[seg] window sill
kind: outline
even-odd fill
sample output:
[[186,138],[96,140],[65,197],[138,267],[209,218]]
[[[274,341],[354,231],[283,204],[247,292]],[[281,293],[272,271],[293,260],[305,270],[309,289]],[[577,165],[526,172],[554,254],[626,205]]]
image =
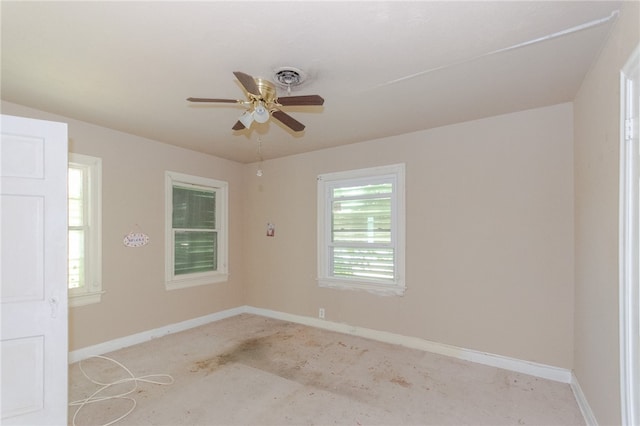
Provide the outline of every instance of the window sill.
[[103,291],[99,292],[88,293],[75,295],[69,295],[68,300],[68,307],[76,307],[83,306],[91,304],[100,303],[101,301],[101,296],[106,292]]
[[229,275],[228,273],[219,273],[219,274],[196,277],[191,278],[177,279],[165,282],[165,287],[168,291],[204,285],[219,283],[228,281]]
[[318,283],[319,287],[326,288],[331,288],[345,290],[357,290],[366,291],[373,294],[387,296],[403,296],[405,292],[406,288],[404,285],[398,284],[384,284],[342,280],[325,278],[319,278]]

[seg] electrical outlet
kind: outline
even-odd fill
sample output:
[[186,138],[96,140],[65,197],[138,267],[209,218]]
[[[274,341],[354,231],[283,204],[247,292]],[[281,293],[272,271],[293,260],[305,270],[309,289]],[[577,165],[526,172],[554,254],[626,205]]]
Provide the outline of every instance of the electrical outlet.
[[325,317],[325,309],[323,308],[319,308],[319,317],[320,319],[324,319]]

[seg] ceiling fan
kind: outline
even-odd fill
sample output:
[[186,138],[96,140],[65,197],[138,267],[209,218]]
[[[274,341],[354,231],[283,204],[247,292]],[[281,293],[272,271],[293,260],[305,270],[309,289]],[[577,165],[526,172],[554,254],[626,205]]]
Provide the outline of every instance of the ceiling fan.
[[273,117],[295,132],[303,131],[306,126],[278,108],[289,106],[322,106],[325,100],[319,95],[310,95],[277,97],[275,84],[270,81],[260,78],[255,78],[242,72],[236,71],[233,73],[246,91],[247,100],[242,100],[188,97],[186,101],[195,102],[235,103],[250,107],[241,116],[232,128],[234,130],[242,130],[250,127],[253,122],[264,123]]

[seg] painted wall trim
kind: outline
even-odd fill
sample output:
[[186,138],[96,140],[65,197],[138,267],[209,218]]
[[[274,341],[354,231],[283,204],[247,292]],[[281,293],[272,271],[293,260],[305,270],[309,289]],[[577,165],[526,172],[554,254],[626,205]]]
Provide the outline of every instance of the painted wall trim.
[[425,351],[530,375],[559,382],[570,384],[577,383],[572,376],[572,372],[566,369],[458,347],[434,342],[418,338],[344,324],[298,315],[248,306],[245,305],[159,328],[143,332],[73,351],[69,353],[69,362],[73,363],[96,355],[100,355],[154,339],[244,313],[257,315],[301,324],[328,330],[357,336]]
[[568,384],[572,382],[572,374],[570,370],[566,369],[478,351],[453,346],[434,342],[414,337],[405,336],[393,333],[359,327],[313,318],[247,306],[245,312],[253,314],[302,324],[337,332],[363,337],[387,343],[396,344],[411,348],[438,354],[517,372]]
[[574,395],[577,403],[584,418],[587,426],[598,426],[598,423],[592,410],[580,386],[576,376],[572,372],[571,377],[571,381],[570,385]]
[[165,336],[171,334],[187,330],[227,318],[241,314],[246,312],[246,306],[241,306],[200,317],[143,332],[112,340],[70,352],[68,358],[70,364],[76,362],[89,358],[96,355],[102,355],[117,350]]

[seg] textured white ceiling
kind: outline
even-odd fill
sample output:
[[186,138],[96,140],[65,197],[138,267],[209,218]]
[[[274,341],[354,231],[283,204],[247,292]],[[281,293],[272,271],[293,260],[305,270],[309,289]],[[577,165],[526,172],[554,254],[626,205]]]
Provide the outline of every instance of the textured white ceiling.
[[[0,2],[2,49],[1,99],[241,162],[258,161],[257,140],[261,138],[262,156],[267,159],[430,128],[510,112],[571,101],[614,24],[619,2],[567,1],[475,1],[277,2],[213,1],[185,2]],[[243,91],[231,72],[236,71],[271,79],[275,70],[286,65],[300,68],[310,76],[308,81],[294,89],[291,95],[318,94],[325,98],[324,107],[290,107],[282,109],[308,127],[296,135],[274,120],[240,132],[231,129],[244,108],[233,104],[194,104],[186,101],[187,96],[244,99]]]

